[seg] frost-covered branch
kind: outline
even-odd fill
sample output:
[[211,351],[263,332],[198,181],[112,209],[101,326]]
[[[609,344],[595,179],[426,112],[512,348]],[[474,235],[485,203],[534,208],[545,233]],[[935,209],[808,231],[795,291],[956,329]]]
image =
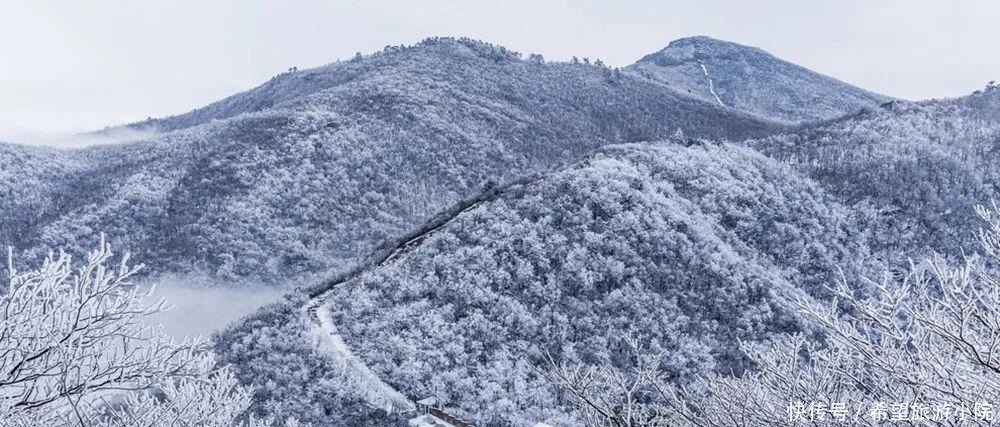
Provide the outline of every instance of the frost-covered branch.
[[[634,372],[645,372],[644,386],[656,391],[643,405],[657,407],[658,424],[682,426],[761,426],[826,425],[834,421],[841,425],[882,425],[887,418],[871,416],[875,404],[895,403],[906,405],[900,420],[910,425],[994,425],[993,405],[1000,401],[1000,276],[995,269],[1000,263],[1000,207],[977,209],[986,226],[977,236],[984,258],[970,257],[957,266],[939,257],[912,264],[908,273],[898,281],[887,277],[870,283],[874,295],[860,295],[843,279],[829,288],[834,299],[823,304],[803,293],[793,299],[802,317],[820,328],[820,337],[797,335],[776,338],[769,343],[742,343],[742,350],[756,367],[741,377],[707,376],[684,386],[669,383],[640,363]],[[630,425],[617,423],[618,414],[595,411],[587,402],[603,395],[625,395],[629,390],[611,380],[617,374],[609,366],[554,369],[549,378],[556,385],[570,394],[588,426]],[[821,409],[822,418],[794,416],[805,404]],[[931,413],[931,408],[950,408],[948,414]],[[628,400],[619,399],[617,404],[631,404]]]
[[632,366],[624,370],[613,367],[609,364],[598,366],[574,366],[557,363],[549,356],[547,367],[538,372],[551,383],[566,392],[578,411],[578,416],[588,425],[627,427],[647,426],[651,427],[671,425],[661,416],[665,410],[662,404],[656,400],[659,385],[666,383],[660,368],[660,359],[644,353],[641,343],[633,337],[627,336],[622,339]]
[[232,426],[251,403],[248,391],[239,386],[227,369],[217,369],[207,342],[200,339],[176,341],[150,325],[149,318],[168,308],[163,300],[147,302],[150,290],[143,290],[130,282],[142,266],[129,266],[127,254],[114,268],[108,267],[113,254],[102,238],[99,248],[91,253],[81,267],[74,269],[71,258],[64,253],[49,256],[38,270],[20,272],[15,269],[12,255],[8,254],[8,282],[0,303],[0,426],[156,426],[179,425]]
[[56,403],[75,404],[106,391],[141,390],[156,384],[161,378],[191,375],[197,372],[198,352],[204,351],[206,343],[202,341],[175,342],[150,326],[143,320],[166,309],[165,302],[144,303],[147,293],[132,285],[130,280],[142,266],[129,266],[126,255],[115,269],[106,267],[112,252],[103,241],[99,248],[91,253],[83,266],[73,272],[70,257],[63,253],[48,258],[39,270],[22,273],[13,270],[13,261],[8,262],[10,276],[7,293],[0,298],[0,389],[0,415],[43,408]]

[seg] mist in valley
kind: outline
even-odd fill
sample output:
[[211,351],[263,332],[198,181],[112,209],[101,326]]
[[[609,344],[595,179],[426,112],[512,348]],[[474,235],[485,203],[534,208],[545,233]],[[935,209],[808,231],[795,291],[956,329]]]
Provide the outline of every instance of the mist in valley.
[[242,285],[238,286],[213,284],[203,280],[171,277],[157,280],[149,301],[165,300],[170,307],[167,311],[158,314],[149,320],[155,325],[162,325],[166,333],[178,339],[197,336],[208,337],[215,331],[239,319],[266,304],[277,300],[289,290],[280,288]]

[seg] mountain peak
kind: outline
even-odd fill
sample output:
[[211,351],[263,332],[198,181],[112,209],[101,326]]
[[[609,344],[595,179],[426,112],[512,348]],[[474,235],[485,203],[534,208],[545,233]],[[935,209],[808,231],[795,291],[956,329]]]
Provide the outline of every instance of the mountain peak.
[[759,49],[729,41],[715,38],[703,35],[697,35],[682,38],[671,41],[668,45],[668,48],[686,45],[706,46],[717,47],[728,47],[744,49]]
[[698,35],[674,40],[661,50],[647,55],[640,59],[638,63],[649,62],[664,66],[669,66],[693,60],[702,60],[714,58],[741,56],[750,56],[780,60],[764,50],[758,48],[718,39],[702,35]]
[[885,96],[867,91],[778,58],[762,49],[704,36],[693,36],[672,41],[666,48],[643,57],[629,68],[672,87],[682,93],[765,118],[790,123],[833,119],[868,108],[873,108],[891,99]]

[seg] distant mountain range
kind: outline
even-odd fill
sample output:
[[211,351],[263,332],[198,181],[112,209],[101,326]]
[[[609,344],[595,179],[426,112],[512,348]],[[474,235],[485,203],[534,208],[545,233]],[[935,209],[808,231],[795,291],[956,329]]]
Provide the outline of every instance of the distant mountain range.
[[[126,125],[127,129],[157,134],[137,143],[62,151],[2,145],[0,162],[11,179],[0,184],[11,196],[0,200],[0,208],[12,214],[0,219],[0,242],[40,256],[55,246],[82,252],[101,232],[141,257],[156,271],[196,271],[233,280],[276,280],[340,267],[375,244],[412,227],[450,202],[470,194],[486,181],[500,181],[567,163],[602,145],[660,139],[679,132],[688,136],[737,140],[781,132],[790,116],[754,107],[780,105],[772,101],[778,92],[796,102],[780,107],[805,115],[797,119],[827,118],[870,106],[885,99],[789,64],[758,50],[702,37],[679,40],[623,70],[585,64],[547,63],[536,55],[524,58],[501,47],[475,41],[439,38],[313,69],[284,73],[260,86],[184,114]],[[710,66],[716,93],[707,92],[706,79],[678,79]],[[761,100],[734,96],[741,87]]]
[[155,137],[134,143],[61,151],[4,145],[0,162],[13,179],[0,182],[0,189],[18,196],[0,199],[0,208],[11,214],[0,219],[0,242],[39,256],[57,246],[80,252],[92,245],[100,232],[143,259],[155,271],[199,271],[230,280],[250,279],[271,282],[341,267],[378,244],[413,227],[449,203],[480,190],[489,181],[498,182],[571,162],[596,148],[609,144],[660,139],[676,133],[697,137],[735,140],[771,134],[783,128],[778,124],[677,93],[667,87],[629,73],[593,65],[556,63],[524,58],[501,47],[464,39],[429,39],[412,47],[391,47],[379,53],[314,69],[283,74],[259,87],[183,115],[133,124],[133,128],[161,132]]
[[888,97],[864,90],[780,59],[760,49],[702,36],[676,40],[660,51],[647,55],[628,68],[633,71],[662,82],[680,91],[704,100],[769,119],[792,123],[832,119],[868,108],[872,108],[890,100]]

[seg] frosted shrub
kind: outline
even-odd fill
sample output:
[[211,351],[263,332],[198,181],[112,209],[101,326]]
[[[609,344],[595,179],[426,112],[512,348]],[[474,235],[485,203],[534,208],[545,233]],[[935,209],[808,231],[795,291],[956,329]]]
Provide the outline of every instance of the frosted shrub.
[[977,235],[982,256],[973,256],[956,265],[937,257],[913,265],[903,277],[872,282],[873,296],[861,296],[844,280],[829,288],[835,298],[822,305],[802,292],[791,300],[814,329],[802,334],[779,337],[768,343],[743,343],[741,348],[757,368],[741,376],[706,376],[684,386],[672,385],[659,374],[656,355],[644,354],[639,346],[629,339],[634,361],[630,370],[619,370],[606,366],[557,366],[546,376],[570,397],[579,415],[590,425],[623,426],[653,425],[706,426],[763,426],[835,423],[839,425],[881,425],[892,421],[914,425],[996,425],[994,405],[1000,402],[1000,281],[995,269],[1000,259],[1000,208],[977,208],[986,225]]
[[[233,426],[250,404],[250,395],[225,368],[217,369],[207,342],[200,339],[177,341],[166,336],[160,329],[149,326],[148,318],[168,308],[163,300],[148,302],[149,291],[139,289],[130,281],[143,266],[129,266],[127,254],[117,266],[109,266],[112,254],[103,238],[99,248],[89,254],[85,263],[76,270],[67,254],[50,255],[38,269],[25,272],[16,271],[10,251],[7,265],[8,279],[0,301],[0,426],[166,426],[170,425]],[[264,425],[261,421],[249,420],[250,425]]]

